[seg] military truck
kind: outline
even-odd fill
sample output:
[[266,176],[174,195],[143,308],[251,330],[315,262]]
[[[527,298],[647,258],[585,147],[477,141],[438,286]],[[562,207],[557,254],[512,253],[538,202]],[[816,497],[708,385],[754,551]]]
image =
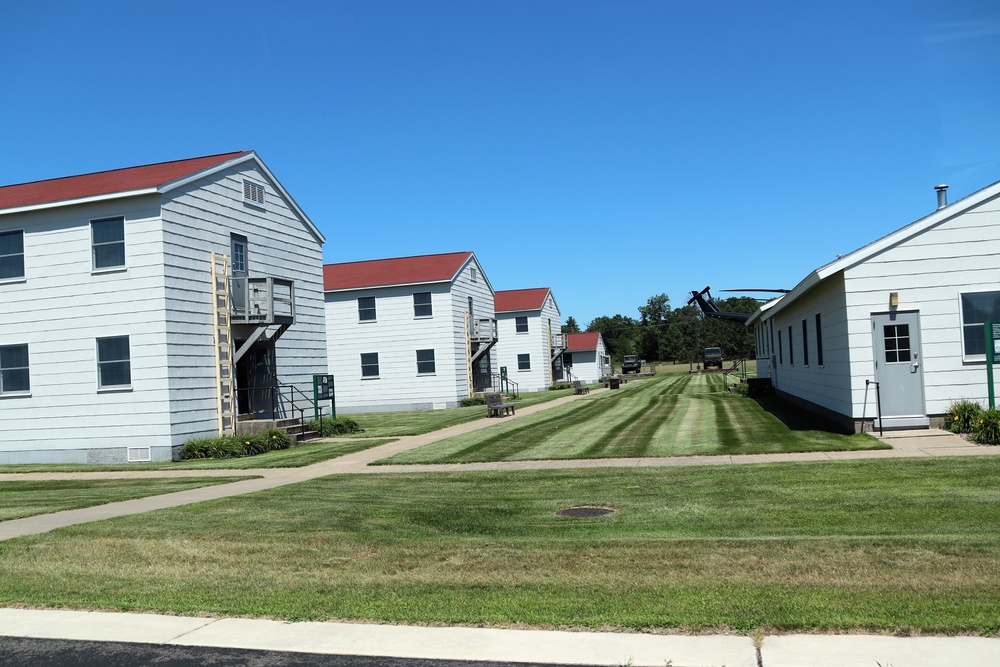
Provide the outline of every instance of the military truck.
[[624,355],[622,363],[622,374],[634,373],[639,374],[641,371],[641,363],[637,355]]
[[721,370],[723,366],[723,361],[721,349],[722,348],[716,347],[705,348],[704,353],[703,366],[706,370],[711,366],[717,367]]

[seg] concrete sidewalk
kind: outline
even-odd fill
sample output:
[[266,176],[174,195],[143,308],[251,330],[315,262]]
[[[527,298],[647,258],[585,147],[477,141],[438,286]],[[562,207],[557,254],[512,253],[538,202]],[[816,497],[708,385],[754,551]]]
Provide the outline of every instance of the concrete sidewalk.
[[424,627],[322,622],[293,623],[254,619],[189,617],[101,612],[0,609],[0,636],[123,642],[346,655],[357,655],[446,660],[468,660],[565,664],[694,667],[872,667],[876,666],[995,667],[1000,663],[1000,639],[975,637],[921,637],[907,638],[865,635],[765,635],[758,650],[752,637],[732,635],[697,635],[588,632],[456,627]]

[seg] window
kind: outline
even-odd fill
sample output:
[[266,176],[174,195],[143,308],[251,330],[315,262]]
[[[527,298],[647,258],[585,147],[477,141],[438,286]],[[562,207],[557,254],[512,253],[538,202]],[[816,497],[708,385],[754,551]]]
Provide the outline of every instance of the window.
[[361,353],[361,372],[362,378],[379,378],[379,366],[378,353]]
[[527,316],[517,316],[515,319],[516,329],[516,333],[528,333],[528,320]]
[[376,321],[376,308],[375,297],[362,297],[358,299],[359,321]]
[[234,276],[247,276],[247,255],[248,241],[247,237],[235,234],[231,234],[231,240],[232,262],[231,271]]
[[530,354],[517,354],[518,368],[519,371],[525,371],[530,370]]
[[779,365],[783,365],[783,352],[782,333],[779,328],[778,335],[778,350],[779,354],[778,357],[779,361]]
[[789,356],[790,366],[794,366],[794,356],[792,334],[792,327],[790,324],[788,327],[788,338]]
[[25,276],[24,265],[23,230],[0,233],[0,280],[21,278]]
[[432,317],[432,307],[431,292],[425,292],[421,293],[413,293],[414,317]]
[[417,372],[419,374],[435,374],[435,356],[433,348],[426,350],[416,350]]
[[817,352],[817,365],[821,367],[824,366],[822,337],[821,316],[818,312],[815,316]]
[[565,367],[570,368],[573,366],[573,357],[572,353],[564,352],[563,355],[563,363]]
[[129,339],[128,336],[97,338],[98,388],[126,387],[131,385]]
[[245,202],[262,207],[265,205],[264,196],[265,190],[263,185],[258,184],[248,180],[243,180],[243,197]]
[[984,329],[983,325],[987,322],[1000,322],[1000,292],[961,293],[961,313],[962,321],[964,354],[966,358],[985,359],[986,348]]
[[471,269],[470,267],[470,275],[472,283],[477,281],[477,272],[476,268],[472,267]]
[[885,363],[909,363],[911,359],[910,337],[909,335],[908,324],[896,324],[892,325],[884,325]]
[[807,325],[807,319],[803,319],[801,325],[802,323],[803,350],[803,363],[806,367],[809,365],[808,350]]
[[0,346],[0,395],[26,393],[30,391],[29,375],[28,344],[20,345],[12,345]]
[[125,251],[124,218],[119,217],[108,219],[91,221],[93,256],[93,269],[97,270],[104,269],[125,267]]

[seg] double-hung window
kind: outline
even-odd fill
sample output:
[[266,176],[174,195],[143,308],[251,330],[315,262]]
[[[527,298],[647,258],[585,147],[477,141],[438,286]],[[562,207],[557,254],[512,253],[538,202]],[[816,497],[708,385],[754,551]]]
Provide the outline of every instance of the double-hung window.
[[358,299],[358,307],[359,321],[376,321],[376,302],[375,297],[362,297]]
[[97,338],[98,389],[117,388],[128,388],[131,384],[130,355],[129,340],[128,336]]
[[23,230],[19,230],[0,233],[0,280],[24,278],[25,274],[24,259]]
[[791,366],[794,366],[794,355],[792,335],[792,327],[790,324],[787,331],[788,335],[789,360]]
[[17,394],[27,394],[30,390],[28,344],[0,346],[0,395]]
[[528,320],[527,316],[517,316],[515,319],[516,333],[527,333],[529,329],[528,328]]
[[816,313],[815,318],[816,333],[817,353],[817,365],[821,367],[824,365],[822,332],[821,315],[820,313]]
[[379,360],[378,353],[361,353],[361,375],[363,379],[368,378],[379,378]]
[[963,351],[965,360],[985,360],[986,348],[984,324],[988,322],[1000,322],[1000,292],[992,292],[961,293],[961,315],[963,335]]
[[434,374],[436,370],[435,365],[435,355],[433,349],[427,349],[425,350],[417,350],[416,353],[417,373],[423,375],[430,374]]
[[418,318],[425,317],[431,317],[433,313],[432,310],[432,306],[431,293],[429,292],[413,293],[414,317]]
[[530,358],[530,354],[517,354],[518,370],[521,371],[526,371],[531,369]]
[[803,363],[805,367],[809,365],[807,326],[807,319],[803,319],[801,322],[802,329],[803,349]]
[[93,269],[97,270],[121,268],[125,267],[125,247],[124,218],[118,217],[91,221],[92,241]]

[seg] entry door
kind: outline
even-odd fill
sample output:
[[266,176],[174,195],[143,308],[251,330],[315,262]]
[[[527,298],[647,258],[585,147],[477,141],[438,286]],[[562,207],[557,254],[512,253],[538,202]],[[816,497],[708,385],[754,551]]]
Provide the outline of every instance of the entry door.
[[881,411],[884,427],[908,427],[925,426],[929,424],[925,409],[919,319],[919,312],[872,314],[875,364],[875,378],[879,385]]
[[246,279],[248,275],[248,242],[245,236],[231,234],[231,275],[230,296],[233,307],[237,313],[242,314],[246,313],[247,290]]

